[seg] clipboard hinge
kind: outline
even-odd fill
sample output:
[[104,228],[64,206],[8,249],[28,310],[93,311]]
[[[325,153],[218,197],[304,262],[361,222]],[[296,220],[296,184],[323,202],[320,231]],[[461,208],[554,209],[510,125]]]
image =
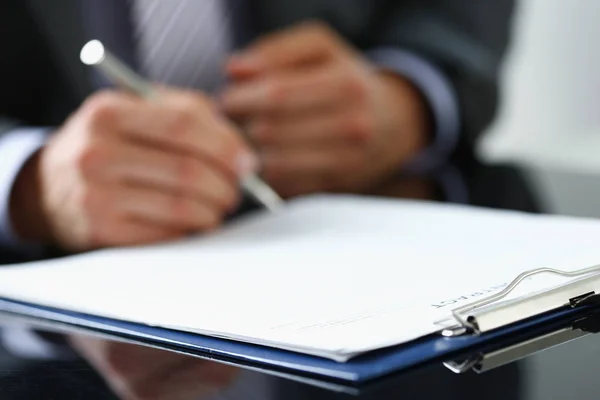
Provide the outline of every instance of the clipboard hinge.
[[[577,320],[573,323],[573,329],[588,333],[600,333],[600,311],[592,311],[590,314],[584,317]],[[580,301],[576,306],[593,306],[595,310],[600,306],[600,294],[591,294],[585,298]]]
[[579,338],[591,334],[600,332],[600,312],[596,312],[575,321],[572,326],[549,333],[544,335],[502,348],[487,352],[480,352],[462,360],[455,360],[444,362],[444,366],[453,372],[458,374],[465,373],[472,370],[477,373],[482,373],[527,357],[534,354]]
[[[568,327],[497,349],[486,352],[480,352],[462,360],[454,360],[442,363],[454,373],[462,373],[472,370],[481,373],[521,359],[538,352],[590,334],[600,332],[600,265],[579,271],[567,272],[545,268],[529,271],[520,275],[503,290],[499,293],[452,311],[457,324],[442,331],[442,335],[449,338],[456,336],[479,335],[496,327],[500,327],[553,310],[568,307],[572,308],[589,307],[590,313],[574,321]],[[574,281],[528,298],[528,297],[507,302],[507,308],[497,304],[485,313],[477,312],[480,307],[484,307],[506,297],[524,278],[541,272],[549,272],[563,276],[580,277]],[[517,315],[520,306],[531,314],[524,313]],[[495,311],[500,316],[496,321],[491,317]],[[480,326],[479,321],[484,321],[485,329]],[[540,309],[535,310],[537,304]]]
[[571,307],[590,305],[591,306],[600,305],[600,295],[595,293],[596,292],[592,291],[585,294],[569,299],[569,303]]

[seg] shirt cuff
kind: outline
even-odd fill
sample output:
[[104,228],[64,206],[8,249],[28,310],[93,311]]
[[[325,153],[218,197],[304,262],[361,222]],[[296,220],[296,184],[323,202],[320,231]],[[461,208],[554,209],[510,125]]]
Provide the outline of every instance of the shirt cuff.
[[378,66],[397,73],[412,82],[420,91],[427,101],[434,119],[435,132],[433,142],[430,146],[403,165],[403,172],[427,174],[445,164],[458,143],[460,126],[460,113],[457,98],[452,85],[443,72],[429,62],[415,54],[401,49],[381,47],[367,53],[367,57]]
[[11,224],[9,211],[11,192],[15,181],[21,169],[31,156],[45,144],[51,130],[44,128],[18,128],[0,136],[0,247],[6,247],[17,252],[37,250],[38,246],[23,242],[17,237]]

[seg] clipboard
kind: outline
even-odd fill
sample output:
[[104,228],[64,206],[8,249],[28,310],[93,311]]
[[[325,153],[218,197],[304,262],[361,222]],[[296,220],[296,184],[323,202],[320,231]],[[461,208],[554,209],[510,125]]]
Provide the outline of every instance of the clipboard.
[[[74,332],[94,335],[109,339],[148,346],[232,365],[340,392],[359,394],[385,384],[400,374],[439,363],[454,373],[473,371],[480,373],[511,363],[547,349],[587,335],[600,332],[600,265],[575,271],[564,271],[548,268],[526,271],[518,276],[500,292],[452,310],[449,318],[454,322],[436,333],[396,346],[367,353],[342,363],[327,359],[268,347],[122,321],[6,299],[0,299],[0,317],[27,324],[35,328],[65,333]],[[565,283],[540,292],[530,294],[511,300],[502,301],[526,279],[541,274],[553,274],[572,279]]]
[[[455,360],[443,362],[446,367],[456,373],[463,373],[471,370],[481,373],[510,363],[550,348],[590,334],[600,332],[600,265],[574,271],[566,271],[549,268],[540,268],[524,272],[516,277],[506,288],[496,294],[453,310],[452,315],[457,325],[441,331],[442,336],[450,338],[461,337],[480,337],[487,333],[501,330],[521,321],[542,321],[544,316],[559,315],[563,312],[569,315],[571,320],[566,325],[532,337],[496,349],[473,353],[467,358],[460,361]],[[575,279],[553,288],[503,303],[497,303],[509,295],[521,282],[530,277],[542,274],[552,274]],[[583,311],[582,315],[576,311]]]

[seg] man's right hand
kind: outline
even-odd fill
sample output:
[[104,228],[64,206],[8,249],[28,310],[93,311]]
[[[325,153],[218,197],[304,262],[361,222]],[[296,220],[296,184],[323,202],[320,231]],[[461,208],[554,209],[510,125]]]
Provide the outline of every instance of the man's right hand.
[[[241,176],[253,170],[256,164],[254,157],[235,128],[217,114],[211,102],[200,94],[163,89],[159,103],[151,103],[122,92],[103,92],[92,96],[68,119],[39,154],[18,178],[13,193],[11,209],[16,230],[30,239],[55,243],[68,250],[79,251],[102,247],[144,244],[176,238],[192,232],[211,230],[219,225],[225,215],[235,207],[239,199],[238,182]],[[23,206],[33,194],[36,199],[34,208]],[[22,214],[40,215],[42,221],[32,221]],[[44,229],[33,229],[23,224],[36,224]]]

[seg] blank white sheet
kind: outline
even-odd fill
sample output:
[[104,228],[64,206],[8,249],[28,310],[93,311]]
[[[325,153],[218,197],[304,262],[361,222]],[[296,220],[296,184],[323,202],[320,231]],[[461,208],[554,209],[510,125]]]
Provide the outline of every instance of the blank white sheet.
[[[439,330],[438,321],[448,316],[451,309],[498,290],[521,271],[544,266],[573,270],[600,263],[600,221],[553,216],[544,216],[436,203],[378,199],[365,197],[322,195],[293,200],[280,214],[258,212],[230,224],[211,236],[200,236],[157,246],[104,250],[62,259],[0,268],[0,297],[18,300],[96,315],[278,347],[343,361],[363,352],[405,342]],[[565,281],[541,277],[529,281],[522,290],[535,290]]]

